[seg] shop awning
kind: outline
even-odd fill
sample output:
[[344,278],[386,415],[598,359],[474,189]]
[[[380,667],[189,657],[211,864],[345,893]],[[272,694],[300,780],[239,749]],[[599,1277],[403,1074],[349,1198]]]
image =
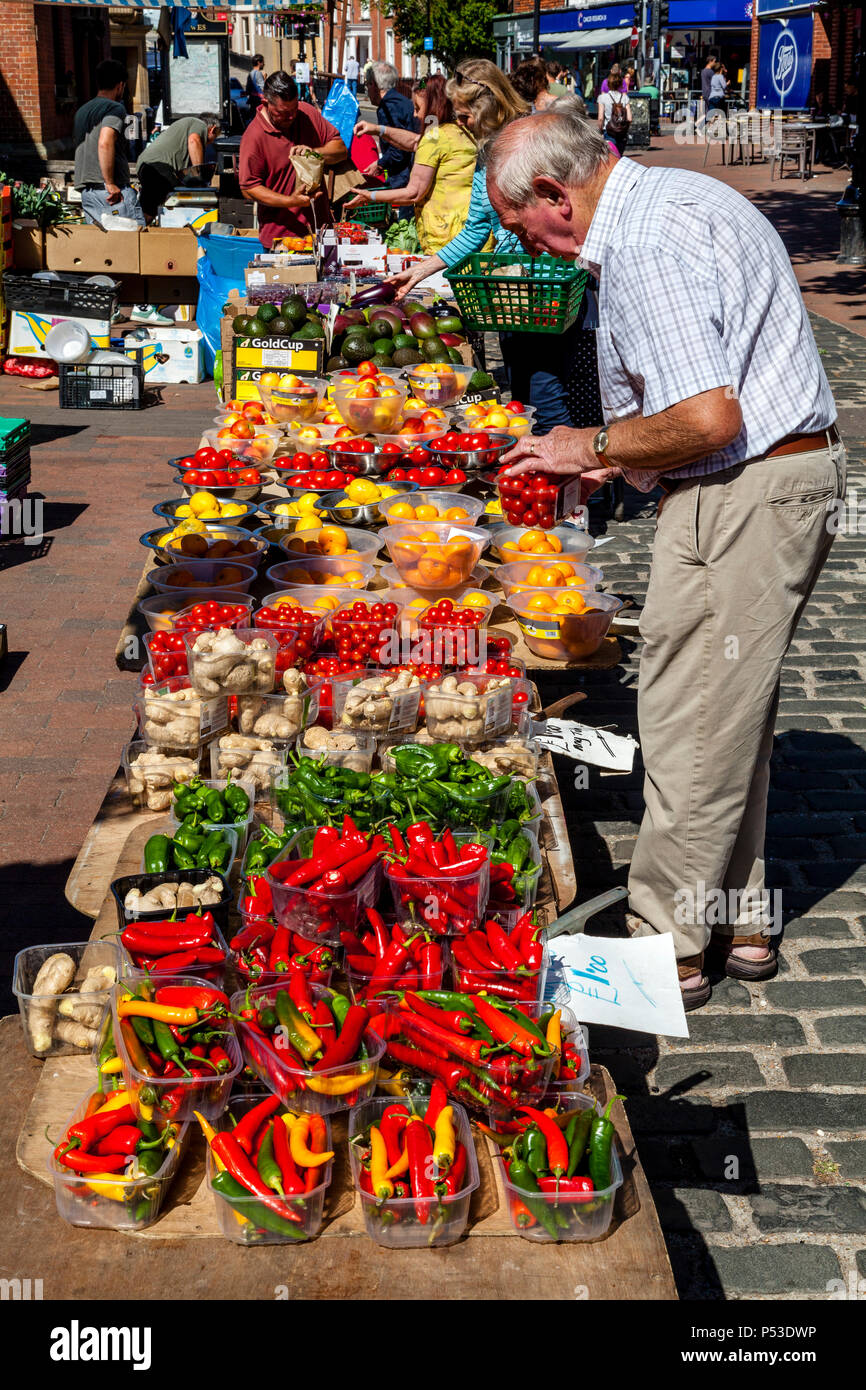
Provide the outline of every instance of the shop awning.
[[630,28],[625,26],[617,28],[591,29],[572,35],[565,41],[557,45],[558,50],[570,50],[605,49],[613,46],[629,38],[630,34]]

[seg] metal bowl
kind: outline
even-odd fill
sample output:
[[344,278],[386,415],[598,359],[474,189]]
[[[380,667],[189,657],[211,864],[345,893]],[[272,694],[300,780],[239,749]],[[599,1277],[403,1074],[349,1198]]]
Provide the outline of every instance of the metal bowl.
[[515,436],[502,432],[488,432],[492,442],[490,447],[478,450],[440,449],[433,448],[429,443],[424,445],[425,449],[439,461],[441,466],[449,468],[460,468],[467,471],[496,466],[503,454],[513,447],[516,442]]
[[[246,505],[245,510],[236,514],[224,518],[220,517],[199,517],[206,527],[221,526],[243,526],[257,511],[257,507],[253,505]],[[188,506],[188,497],[192,494],[187,494],[184,498],[171,500],[157,504],[153,508],[154,514],[174,522],[185,519],[177,517],[177,511],[180,506]]]
[[345,444],[351,441],[335,441],[325,445],[323,450],[328,456],[334,467],[340,467],[342,460],[346,458],[361,466],[360,476],[379,476],[391,467],[399,466],[401,460],[406,454],[384,454],[379,446],[369,453],[354,452],[345,449]]
[[[182,491],[187,499],[197,492],[205,491],[222,501],[235,501],[251,503],[257,501],[265,484],[264,475],[262,483],[240,485],[236,487],[226,486],[217,486],[195,485],[184,482],[184,473],[179,471],[174,474],[173,480]],[[259,470],[263,475],[265,470]]]
[[[347,497],[344,489],[331,491],[322,497],[320,511],[333,522],[355,526],[365,526],[376,525],[383,519],[379,510],[380,500],[368,503],[352,503],[345,507],[340,507],[338,503]],[[398,482],[385,485],[403,493],[410,493],[418,490],[419,484],[412,482]]]

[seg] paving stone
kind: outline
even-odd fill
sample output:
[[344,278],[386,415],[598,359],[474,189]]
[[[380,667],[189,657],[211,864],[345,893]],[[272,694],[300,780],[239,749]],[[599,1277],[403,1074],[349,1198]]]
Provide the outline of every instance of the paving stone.
[[841,1176],[845,1178],[866,1178],[866,1140],[841,1142],[828,1142],[826,1146],[834,1162],[839,1165]]
[[866,973],[866,947],[844,947],[801,951],[800,960],[810,974],[820,975],[824,974],[859,975]]
[[768,1005],[785,1010],[816,1009],[859,1007],[866,1005],[866,985],[860,980],[846,978],[826,981],[816,980],[770,980],[764,987]]
[[687,1187],[671,1188],[651,1184],[652,1194],[663,1231],[689,1232],[694,1230],[717,1232],[728,1232],[732,1226],[732,1219],[722,1196],[713,1190]]
[[[690,1037],[686,1039],[667,1039],[669,1046],[686,1047],[698,1044],[729,1044],[736,1047],[750,1044],[790,1046],[805,1042],[805,1036],[800,1022],[792,1016],[765,1013],[759,1014],[714,1014],[701,1009],[688,1017]],[[695,1054],[696,1058],[705,1054]]]
[[751,1132],[757,1131],[847,1131],[863,1129],[863,1104],[848,1094],[823,1094],[816,1092],[767,1090],[749,1093],[735,1093],[727,1098],[726,1117],[730,1122]]
[[[861,1086],[866,1084],[866,1054],[838,1054],[794,1054],[783,1059],[783,1067],[788,1080],[792,1086],[809,1086],[819,1084],[830,1086]],[[866,1112],[862,1118],[866,1128]]]
[[785,939],[796,940],[812,938],[835,939],[851,938],[851,927],[840,917],[796,917],[785,924]]
[[841,1275],[838,1257],[826,1246],[793,1243],[789,1244],[755,1245],[738,1248],[710,1247],[709,1253],[724,1289],[744,1294],[777,1294],[785,1297],[791,1294],[825,1294],[828,1283]]
[[[769,1178],[808,1177],[812,1176],[812,1154],[803,1140],[792,1138],[756,1138],[746,1134],[727,1134],[691,1141],[690,1146],[700,1178],[708,1183],[754,1184],[756,1180]],[[670,1180],[675,1182],[675,1176],[671,1175]]]
[[627,1099],[627,1111],[631,1127],[635,1134],[671,1134],[710,1133],[716,1128],[718,1117],[714,1107],[707,1101],[677,1100],[669,1101],[656,1096],[650,1097],[639,1096]]
[[866,1044],[866,1016],[843,1015],[837,1018],[827,1017],[815,1020],[815,1027],[821,1042],[826,1045],[851,1045]]
[[807,1231],[818,1234],[866,1233],[866,1192],[851,1188],[839,1188],[826,1185],[819,1188],[777,1184],[765,1184],[760,1193],[750,1197],[753,1218],[761,1232]]
[[749,1008],[752,1002],[749,990],[744,984],[729,977],[725,976],[718,980],[713,979],[711,1003],[713,1007],[722,1006],[736,1008],[740,1010]]
[[691,1053],[678,1052],[661,1059],[653,1073],[653,1084],[665,1090],[682,1085],[685,1089],[717,1090],[729,1086],[760,1086],[765,1084],[760,1068],[750,1052],[732,1050],[721,1053],[717,1052]]

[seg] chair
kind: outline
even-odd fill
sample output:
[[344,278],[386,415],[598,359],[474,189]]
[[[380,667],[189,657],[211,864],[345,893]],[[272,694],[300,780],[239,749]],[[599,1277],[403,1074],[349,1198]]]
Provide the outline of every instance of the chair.
[[734,148],[737,138],[736,117],[728,117],[720,110],[714,110],[709,112],[704,129],[706,144],[703,167],[706,167],[710,150],[713,144],[721,144],[722,164],[734,162]]
[[813,141],[811,132],[783,126],[776,136],[770,155],[771,163],[771,183],[774,177],[776,163],[779,163],[780,179],[784,177],[784,160],[798,163],[800,180],[804,180],[812,174]]

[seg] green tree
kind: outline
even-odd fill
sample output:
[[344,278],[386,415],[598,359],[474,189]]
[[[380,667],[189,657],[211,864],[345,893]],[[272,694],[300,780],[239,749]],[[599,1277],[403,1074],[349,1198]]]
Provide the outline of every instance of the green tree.
[[430,32],[434,41],[433,55],[451,71],[464,58],[470,56],[493,57],[494,47],[492,21],[500,6],[489,0],[429,0],[430,28],[427,28],[428,0],[382,0],[381,9],[384,15],[392,19],[397,37],[417,55],[422,54],[424,37]]

